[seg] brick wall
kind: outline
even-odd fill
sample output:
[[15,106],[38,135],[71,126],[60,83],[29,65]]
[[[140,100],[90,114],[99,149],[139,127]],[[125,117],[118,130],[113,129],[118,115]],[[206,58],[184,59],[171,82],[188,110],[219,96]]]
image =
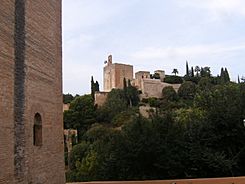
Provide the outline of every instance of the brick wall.
[[0,11],[0,136],[1,134],[0,143],[0,183],[8,184],[9,183],[13,183],[14,173],[14,134],[13,130],[14,124],[14,115],[13,117],[14,101],[13,97],[14,95],[14,34],[14,0],[5,0],[1,2]]
[[[62,109],[62,86],[61,35],[61,0],[5,0],[1,2],[0,11],[0,60],[1,64],[0,71],[0,131],[1,135],[0,144],[0,183],[13,183],[34,184],[38,183],[59,184],[64,183],[64,169]],[[42,146],[34,146],[33,141],[33,133],[34,117],[37,112],[42,116]]]

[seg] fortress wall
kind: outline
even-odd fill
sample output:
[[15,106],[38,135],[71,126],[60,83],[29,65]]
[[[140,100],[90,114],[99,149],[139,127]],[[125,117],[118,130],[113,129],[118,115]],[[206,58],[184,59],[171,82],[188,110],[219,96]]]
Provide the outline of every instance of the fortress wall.
[[95,104],[99,105],[97,106],[102,106],[105,102],[107,98],[108,94],[108,92],[95,92]]
[[126,80],[127,83],[128,81],[129,80],[133,80],[133,66],[131,65],[119,64],[115,63],[114,66],[115,64],[115,88],[118,88],[123,89],[124,85],[123,82],[124,84],[124,77]]
[[[60,184],[64,183],[64,156],[63,152],[64,148],[63,139],[63,130],[62,111],[63,107],[62,98],[62,80],[61,36],[61,1],[59,0],[54,1],[46,0],[39,1],[27,0],[26,3],[26,54],[25,58],[26,66],[26,79],[25,84],[26,100],[25,104],[26,108],[25,114],[26,120],[25,126],[26,132],[25,136],[26,142],[26,156],[30,159],[26,165],[28,174],[27,180],[36,183],[49,183]],[[40,113],[42,117],[42,145],[41,147],[33,145],[33,130],[35,113]]]
[[[45,0],[41,1],[31,0],[5,0],[1,2],[0,11],[0,59],[1,63],[0,72],[0,132],[1,136],[0,143],[0,183],[36,184],[38,183],[61,184],[65,182],[64,173],[63,135],[62,112],[62,77],[61,32],[61,0]],[[34,119],[35,113],[40,113],[42,121],[42,146],[38,146],[34,145]]]
[[108,64],[108,65],[104,67],[104,91],[108,92],[112,90],[111,89],[115,88],[119,88],[122,89],[123,87],[123,81],[125,77],[127,81],[128,79],[132,80],[133,78],[133,67],[132,65],[128,65],[115,63],[113,64]]
[[14,26],[15,28],[14,22],[15,18],[14,14],[15,6],[15,0],[5,0],[1,1],[0,12],[0,72],[0,136],[1,134],[0,143],[0,183],[4,184],[13,183],[14,173],[14,115],[14,98],[13,100],[14,92],[14,68],[15,64],[14,59]]
[[142,90],[142,94],[143,92],[142,98],[152,97],[161,98],[162,96],[162,89],[168,86],[172,86],[175,90],[177,92],[181,84],[172,84],[161,82],[160,79],[143,79],[141,82]]

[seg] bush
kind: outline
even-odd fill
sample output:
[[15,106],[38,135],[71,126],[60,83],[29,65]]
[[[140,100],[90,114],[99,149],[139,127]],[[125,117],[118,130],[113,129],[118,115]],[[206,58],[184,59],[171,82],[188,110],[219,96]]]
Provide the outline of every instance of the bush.
[[190,100],[194,99],[197,87],[196,87],[195,83],[188,81],[187,81],[183,83],[180,87],[178,91],[179,98],[180,97],[184,99],[189,100]]
[[182,77],[178,76],[167,76],[164,78],[164,82],[172,84],[182,84],[183,82],[183,81]]
[[162,96],[164,100],[171,101],[176,101],[178,98],[177,94],[173,87],[172,86],[168,86],[162,89]]

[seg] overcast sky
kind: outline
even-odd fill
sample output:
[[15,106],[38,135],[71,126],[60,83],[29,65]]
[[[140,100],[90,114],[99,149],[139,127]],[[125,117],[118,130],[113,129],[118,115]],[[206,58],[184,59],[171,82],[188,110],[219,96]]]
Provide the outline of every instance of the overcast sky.
[[220,67],[227,67],[232,80],[237,80],[238,75],[245,76],[245,0],[63,0],[63,93],[80,94],[90,93],[90,80],[92,75],[99,82],[101,90],[103,90],[103,72],[104,62],[109,54],[113,54],[113,61],[123,63],[134,65],[134,72],[141,70],[147,70],[153,72],[158,69],[165,70],[166,74],[170,74],[174,68],[178,69],[180,75],[185,75],[185,63],[187,59],[189,66],[210,66],[212,74],[215,76],[220,73]]

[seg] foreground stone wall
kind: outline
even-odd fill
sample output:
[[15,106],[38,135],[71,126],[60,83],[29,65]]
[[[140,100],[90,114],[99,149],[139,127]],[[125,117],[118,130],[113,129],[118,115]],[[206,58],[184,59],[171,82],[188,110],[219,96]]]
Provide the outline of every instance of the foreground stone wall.
[[[44,0],[40,1],[34,0],[5,0],[1,2],[0,11],[0,59],[1,63],[0,70],[0,133],[1,137],[0,142],[0,184],[10,183],[29,184],[49,183],[47,184],[61,184],[65,182],[64,173],[64,168],[62,110],[62,92],[61,27],[61,0]],[[37,113],[41,116],[41,127],[42,133],[40,145],[34,145],[34,118]]]
[[245,182],[245,177],[236,177],[232,178],[222,178],[204,179],[197,179],[179,180],[174,180],[150,181],[131,181],[123,182],[125,181],[111,182],[90,182],[72,183],[66,183],[69,184],[244,184]]
[[0,12],[0,136],[1,134],[0,143],[0,183],[6,184],[13,183],[14,173],[14,137],[13,133],[14,127],[14,97],[13,99],[14,93],[14,23],[15,15],[14,17],[15,4],[14,0],[5,0],[1,1]]

